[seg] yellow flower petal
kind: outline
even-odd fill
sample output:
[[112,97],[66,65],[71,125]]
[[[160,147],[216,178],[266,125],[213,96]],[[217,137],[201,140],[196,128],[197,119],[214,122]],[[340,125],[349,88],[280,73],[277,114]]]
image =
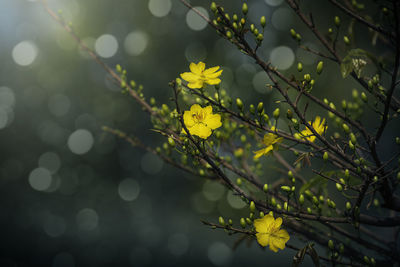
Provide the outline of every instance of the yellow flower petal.
[[[214,73],[221,67],[218,66],[214,66],[216,67],[212,67],[205,70],[203,74],[207,76]],[[221,71],[222,73],[222,70]]]
[[196,80],[198,81],[188,83],[188,87],[192,89],[197,89],[202,88],[204,84],[202,80]]
[[277,251],[278,253],[278,248],[270,241],[269,245],[269,249],[276,253]]
[[196,74],[197,74],[201,75],[205,68],[205,64],[202,62],[197,63],[199,64],[191,63],[189,67],[191,71],[192,72]]
[[208,138],[211,134],[211,129],[207,127],[203,124],[195,124],[194,126],[189,129],[188,129],[191,134],[199,136],[199,137],[204,139]]
[[261,233],[257,233],[256,236],[257,240],[260,245],[264,247],[268,245],[269,245],[270,241],[270,236],[269,234]]
[[214,129],[218,128],[222,126],[221,120],[221,116],[218,114],[211,114],[206,117],[205,123],[209,128]]
[[186,127],[191,127],[195,124],[195,120],[194,122],[193,117],[191,111],[185,111],[183,116],[184,122]]
[[262,233],[266,233],[270,227],[273,222],[274,224],[274,217],[270,215],[267,215],[262,218],[254,220],[254,226],[257,232]]
[[214,73],[206,74],[206,72],[204,72],[205,77],[209,78],[210,79],[218,78],[221,74],[223,70],[219,70],[221,71],[218,71]]
[[198,81],[199,77],[198,75],[194,74],[191,72],[187,72],[180,74],[181,78],[189,82],[194,82]]
[[199,104],[195,104],[191,106],[190,111],[192,113],[197,113],[201,111],[202,109],[202,108]]
[[210,105],[204,108],[203,109],[204,114],[205,112],[205,116],[207,119],[207,115],[213,114],[212,113],[212,106]]
[[218,78],[214,78],[216,79],[207,79],[206,82],[207,84],[212,85],[216,85],[221,83],[221,80]]

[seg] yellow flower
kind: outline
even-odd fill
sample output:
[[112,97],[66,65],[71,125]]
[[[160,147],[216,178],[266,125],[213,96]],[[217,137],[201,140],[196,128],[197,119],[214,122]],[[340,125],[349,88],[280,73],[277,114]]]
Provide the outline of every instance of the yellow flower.
[[[263,143],[266,147],[260,150],[252,152],[255,153],[254,158],[255,159],[259,158],[264,155],[266,155],[275,148],[277,143],[282,142],[283,138],[279,137],[275,134],[271,133],[266,133],[268,134],[265,134],[263,139]],[[271,130],[275,131],[275,127],[272,127]]]
[[[321,122],[321,118],[318,116],[317,116],[314,121],[313,124],[311,121],[307,122],[311,125],[312,124],[313,129],[320,135],[321,135],[325,132],[328,127],[329,126],[325,125],[325,117]],[[308,127],[300,133],[303,139],[307,139],[310,142],[314,142],[316,138],[316,137]]]
[[221,81],[218,77],[222,74],[222,70],[217,70],[221,67],[218,66],[206,69],[205,68],[205,63],[201,62],[197,63],[199,64],[191,63],[189,67],[191,72],[187,72],[180,74],[181,78],[187,81],[188,83],[188,87],[193,89],[196,88],[202,88],[204,85],[204,83],[211,85],[216,85],[220,83],[221,83]]
[[[188,130],[191,135],[195,135],[199,137],[204,139],[208,138],[211,134],[211,130],[221,127],[222,123],[221,122],[221,116],[218,114],[212,114],[212,106],[208,106],[204,108],[197,104],[191,106],[190,111],[185,111],[183,117],[184,123]],[[182,129],[182,133],[186,133],[184,129]]]
[[254,226],[257,232],[256,237],[259,244],[264,247],[268,245],[270,250],[277,252],[279,247],[282,251],[285,247],[285,243],[290,239],[290,237],[287,231],[283,229],[279,229],[282,223],[282,218],[278,217],[275,221],[273,215],[269,214],[264,216],[264,217],[260,219],[256,219],[254,222]]

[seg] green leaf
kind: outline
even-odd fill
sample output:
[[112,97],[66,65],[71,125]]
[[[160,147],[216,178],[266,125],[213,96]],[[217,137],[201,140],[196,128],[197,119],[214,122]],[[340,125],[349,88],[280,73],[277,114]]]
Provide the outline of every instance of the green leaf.
[[[343,60],[340,67],[342,76],[344,78],[346,78],[353,70],[359,79],[361,76],[362,71],[367,64],[367,59],[371,59],[369,53],[362,49],[354,49],[350,50]],[[374,59],[371,60],[374,61]]]
[[304,192],[306,190],[310,188],[320,187],[326,187],[327,183],[327,180],[324,178],[318,175],[319,176],[315,176],[308,181],[308,182],[301,186],[300,190],[299,191],[300,194]]
[[308,253],[311,257],[315,266],[318,267],[320,267],[319,258],[319,257],[316,251],[313,246],[314,244],[312,243],[307,245],[308,250],[307,248]]
[[308,246],[305,246],[305,247],[301,249],[297,252],[293,258],[292,267],[296,267],[300,266],[300,265],[304,259],[304,257],[306,253]]

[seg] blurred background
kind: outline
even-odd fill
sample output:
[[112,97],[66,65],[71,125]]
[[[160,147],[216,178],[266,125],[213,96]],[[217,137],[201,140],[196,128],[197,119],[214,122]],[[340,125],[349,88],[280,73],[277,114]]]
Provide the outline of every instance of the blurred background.
[[[287,249],[276,254],[268,250],[262,250],[254,241],[249,248],[243,243],[235,252],[231,249],[237,237],[202,226],[201,219],[216,221],[219,215],[237,220],[248,213],[242,201],[218,184],[195,178],[164,164],[160,159],[101,131],[103,125],[116,128],[140,137],[151,146],[162,145],[163,140],[153,132],[147,116],[129,96],[123,94],[106,74],[44,10],[39,1],[29,0],[0,0],[0,142],[1,146],[0,165],[0,266],[188,266],[228,266],[289,264],[294,252]],[[195,14],[176,0],[118,0],[48,0],[49,6],[55,11],[61,10],[64,18],[88,46],[95,50],[104,61],[112,67],[120,63],[128,72],[128,78],[144,85],[145,98],[156,97],[159,104],[168,102],[172,92],[167,83],[188,69],[189,62],[205,61],[208,66],[220,65],[224,68],[222,86],[233,98],[241,97],[245,103],[264,101],[268,113],[275,108],[276,95],[265,86],[268,81],[266,75],[232,45],[222,39]],[[249,1],[249,20],[256,24],[263,15],[267,17],[265,42],[258,52],[284,72],[294,70],[299,58],[307,69],[315,69],[316,57],[298,49],[288,33],[290,28],[299,22],[283,0]],[[218,1],[227,8],[240,14],[242,1]],[[191,0],[192,4],[209,16],[209,1]],[[338,70],[325,77],[327,83],[339,80],[340,74]],[[334,99],[337,92],[326,90],[323,95]],[[318,50],[319,46],[309,43],[310,47]],[[320,9],[330,9],[321,4]]]

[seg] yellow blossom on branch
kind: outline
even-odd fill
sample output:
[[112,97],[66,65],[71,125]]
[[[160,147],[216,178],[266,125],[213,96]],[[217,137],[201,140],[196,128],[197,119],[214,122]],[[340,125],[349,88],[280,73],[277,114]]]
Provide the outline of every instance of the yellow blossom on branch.
[[256,237],[259,244],[264,247],[269,245],[269,249],[275,252],[278,252],[278,249],[284,250],[286,242],[290,239],[290,237],[287,231],[283,229],[280,229],[282,222],[282,218],[279,217],[275,220],[272,214],[269,214],[264,216],[264,217],[260,219],[256,219],[254,222],[254,226],[256,231]]
[[[260,150],[252,152],[255,153],[254,158],[255,159],[257,159],[264,155],[266,155],[271,151],[273,151],[276,147],[277,143],[278,143],[282,142],[283,138],[279,137],[275,134],[271,133],[266,133],[268,134],[265,134],[263,139],[263,143],[265,146],[266,147]],[[271,130],[275,131],[275,127],[272,127]]]
[[201,62],[197,63],[199,64],[191,63],[189,67],[191,72],[187,72],[180,74],[181,78],[187,81],[188,83],[188,87],[193,89],[198,88],[203,88],[204,84],[215,85],[220,84],[221,80],[217,77],[221,76],[222,70],[219,70],[220,66],[216,66],[211,68],[205,69],[205,63]]
[[[321,135],[325,132],[328,127],[329,126],[325,125],[325,117],[321,122],[321,119],[318,115],[313,122],[310,121],[308,122],[319,135]],[[303,139],[307,139],[310,142],[314,142],[316,138],[316,137],[308,127],[304,130],[300,132],[301,136]]]
[[[204,108],[197,104],[191,106],[190,110],[184,112],[183,117],[185,125],[191,135],[195,135],[201,138],[205,139],[209,137],[214,129],[220,128],[222,124],[221,121],[221,116],[218,114],[212,114],[212,106],[208,106]],[[186,133],[183,127],[182,133]]]

